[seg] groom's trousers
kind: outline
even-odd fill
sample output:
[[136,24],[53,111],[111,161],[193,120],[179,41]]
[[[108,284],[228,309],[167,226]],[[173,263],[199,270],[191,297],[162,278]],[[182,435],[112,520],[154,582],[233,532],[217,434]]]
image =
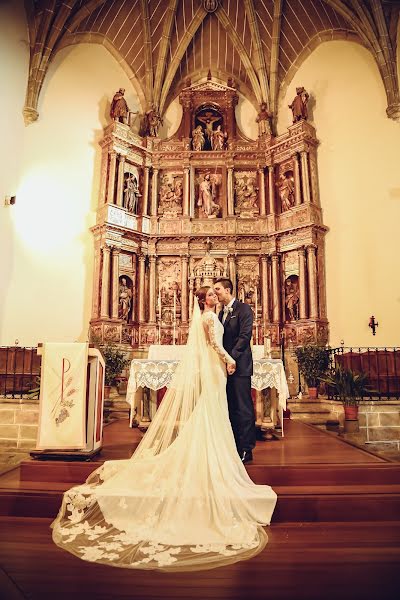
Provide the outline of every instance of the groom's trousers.
[[227,378],[227,396],[229,415],[234,435],[237,448],[240,454],[244,451],[250,451],[255,447],[256,442],[255,414],[251,394],[251,376],[236,376],[234,375]]

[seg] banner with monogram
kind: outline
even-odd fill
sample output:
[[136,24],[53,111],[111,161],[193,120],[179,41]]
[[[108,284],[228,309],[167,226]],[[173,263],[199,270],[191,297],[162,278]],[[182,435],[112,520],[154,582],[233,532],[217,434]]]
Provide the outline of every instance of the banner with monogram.
[[41,384],[37,449],[80,449],[86,446],[86,387],[88,356],[88,343],[44,343],[42,351]]

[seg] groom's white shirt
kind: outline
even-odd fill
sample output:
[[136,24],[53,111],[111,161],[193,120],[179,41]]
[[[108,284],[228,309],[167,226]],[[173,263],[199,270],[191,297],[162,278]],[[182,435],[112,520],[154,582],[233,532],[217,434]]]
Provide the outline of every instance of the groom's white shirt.
[[235,303],[236,298],[234,297],[224,308],[224,313],[222,319],[222,323],[224,323],[228,314],[229,310],[233,305],[234,301]]

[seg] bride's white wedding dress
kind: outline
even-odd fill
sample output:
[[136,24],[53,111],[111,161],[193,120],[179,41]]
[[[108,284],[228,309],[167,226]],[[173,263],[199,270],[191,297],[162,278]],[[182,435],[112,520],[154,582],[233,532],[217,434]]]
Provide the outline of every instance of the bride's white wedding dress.
[[276,494],[269,486],[253,484],[238,455],[229,419],[226,396],[226,363],[234,362],[222,347],[223,327],[214,312],[205,312],[202,316],[196,300],[187,347],[173,380],[149,428],[130,460],[108,461],[91,475],[85,484],[66,491],[58,516],[52,524],[54,541],[57,545],[85,560],[126,568],[177,570],[198,570],[220,566],[253,556],[264,548],[268,538],[262,526],[269,524],[276,502]]

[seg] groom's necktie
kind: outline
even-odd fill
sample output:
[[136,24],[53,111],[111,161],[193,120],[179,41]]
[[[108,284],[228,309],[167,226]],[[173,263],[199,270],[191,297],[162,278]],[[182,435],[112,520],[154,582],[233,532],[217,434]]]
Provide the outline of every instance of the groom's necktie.
[[229,309],[226,305],[223,310],[222,323],[224,324],[228,314],[229,310]]

